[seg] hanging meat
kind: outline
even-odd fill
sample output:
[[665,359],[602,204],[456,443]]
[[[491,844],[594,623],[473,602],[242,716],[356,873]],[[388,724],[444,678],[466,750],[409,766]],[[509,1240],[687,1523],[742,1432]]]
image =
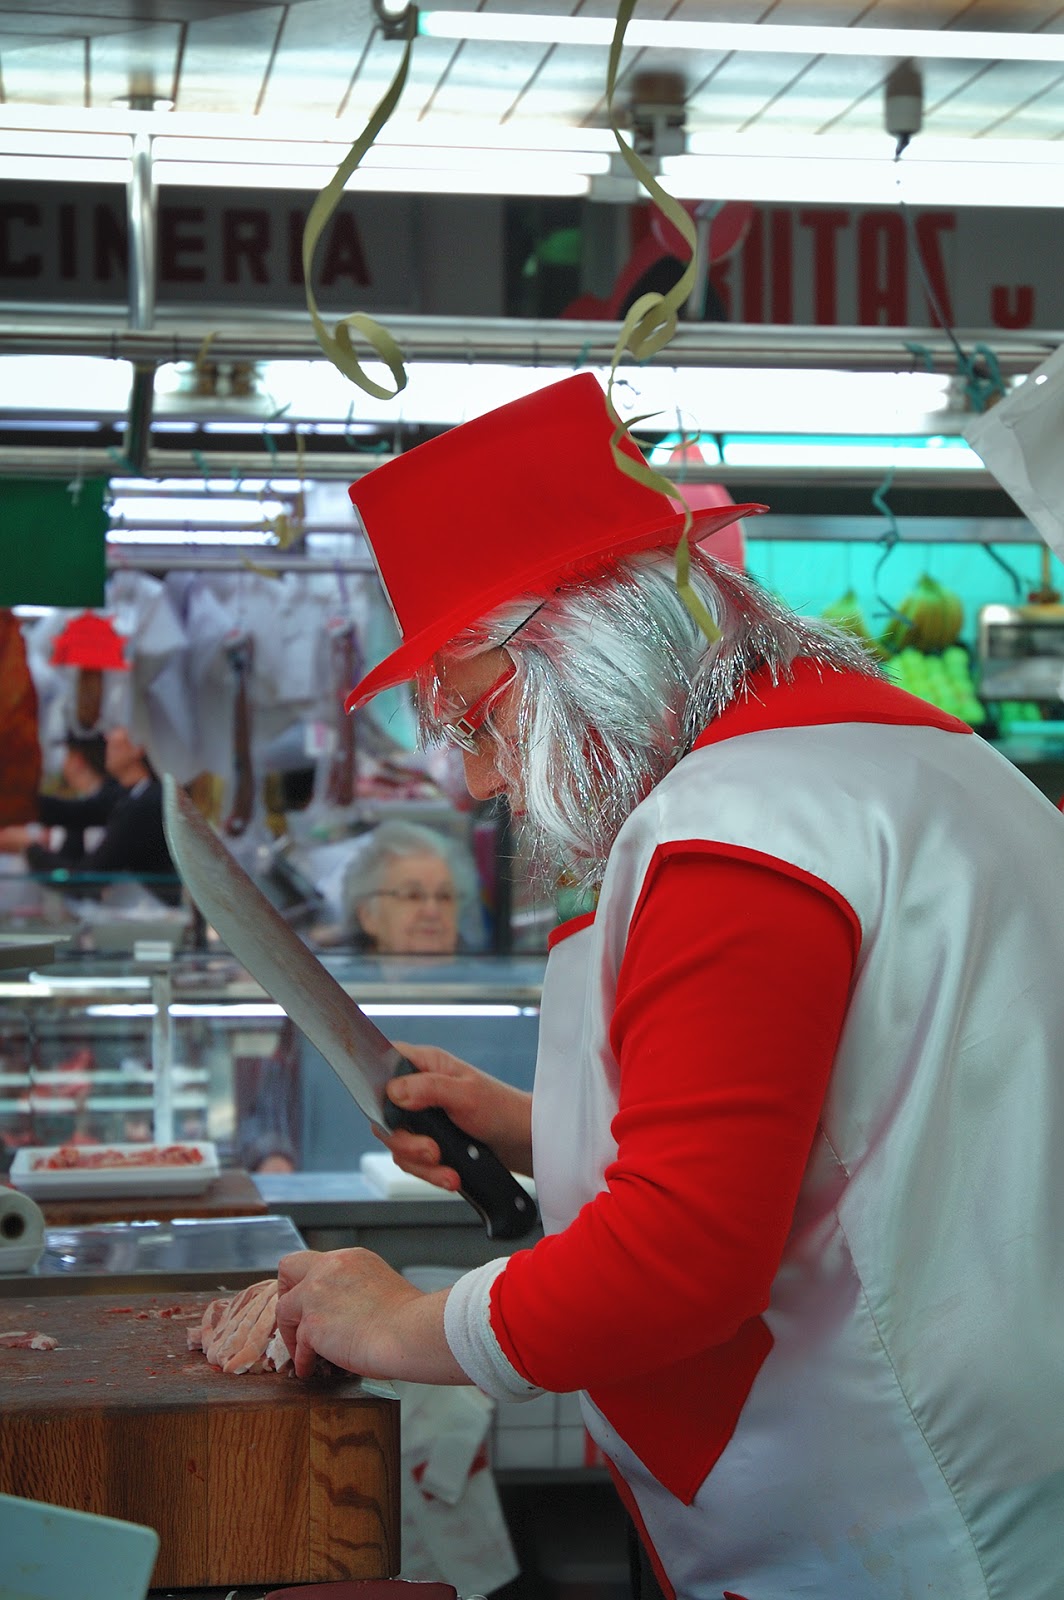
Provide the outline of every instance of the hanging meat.
[[20,624],[10,609],[0,609],[0,826],[28,823],[37,819],[37,797],[42,775],[42,758],[39,740],[37,694],[29,668]]
[[327,798],[331,804],[348,807],[354,800],[356,787],[356,717],[345,712],[344,703],[351,688],[361,677],[361,660],[356,630],[352,622],[334,631],[331,640],[332,695],[335,709],[337,747],[328,775]]
[[251,726],[250,679],[253,660],[253,639],[244,637],[227,648],[227,655],[236,681],[233,732],[233,757],[234,789],[233,802],[225,824],[225,832],[231,836],[240,836],[245,832],[252,818],[254,806],[254,782],[251,753]]

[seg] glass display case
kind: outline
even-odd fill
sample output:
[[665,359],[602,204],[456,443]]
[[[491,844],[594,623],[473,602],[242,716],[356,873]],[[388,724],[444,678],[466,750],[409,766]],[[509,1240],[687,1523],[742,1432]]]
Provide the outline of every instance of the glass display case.
[[[140,1140],[209,1139],[217,1143],[223,1164],[254,1167],[274,1143],[297,1171],[356,1171],[362,1151],[379,1149],[366,1122],[325,1063],[262,990],[226,952],[178,954],[142,948],[139,960],[62,952],[51,963],[0,972],[0,1133],[5,1171],[19,1146]],[[333,953],[321,958],[330,972],[393,1039],[441,1045],[523,1087],[531,1087],[543,967],[542,956],[375,957]]]

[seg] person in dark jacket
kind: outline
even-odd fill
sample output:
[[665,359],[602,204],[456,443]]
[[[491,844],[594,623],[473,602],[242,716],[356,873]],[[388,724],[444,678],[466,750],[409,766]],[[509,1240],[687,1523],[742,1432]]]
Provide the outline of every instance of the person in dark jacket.
[[89,829],[104,829],[116,804],[126,795],[122,785],[106,769],[106,740],[102,734],[83,736],[69,734],[62,769],[65,794],[40,793],[37,803],[38,819],[45,827],[63,829],[64,838],[56,850],[63,856],[75,860],[87,854],[86,834]]
[[51,851],[40,842],[41,824],[0,830],[0,850],[24,850],[29,871],[39,874],[62,873],[64,891],[77,895],[97,895],[109,876],[136,877],[166,904],[178,904],[182,889],[165,841],[162,818],[162,788],[142,745],[135,742],[125,727],[115,727],[106,734],[105,768],[121,791],[105,821],[103,838],[94,848],[76,856],[64,850]]

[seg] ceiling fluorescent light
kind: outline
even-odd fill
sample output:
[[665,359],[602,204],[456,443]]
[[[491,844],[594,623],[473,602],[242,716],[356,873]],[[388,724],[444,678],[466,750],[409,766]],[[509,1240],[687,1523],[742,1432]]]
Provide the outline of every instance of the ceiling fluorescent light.
[[[292,148],[300,144],[319,147],[319,159],[340,162],[365,120],[354,107],[342,118],[294,114],[284,119],[285,140],[263,140],[263,118],[235,113],[181,112],[159,113],[96,107],[21,104],[0,102],[0,153],[38,154],[37,138],[42,134],[57,138],[56,146],[38,153],[76,155],[110,153],[86,146],[86,136],[122,135],[125,150],[132,133],[151,133],[159,142],[180,139],[213,142],[219,148],[229,149],[234,141]],[[617,145],[609,128],[572,128],[543,116],[501,126],[497,116],[475,116],[467,106],[461,113],[432,112],[431,137],[433,145],[500,149],[515,146],[538,150],[560,149],[611,152]],[[378,144],[424,146],[428,137],[425,119],[396,111]],[[25,145],[7,143],[5,130],[33,132],[35,138]]]
[[[745,23],[632,20],[625,31],[625,43],[635,48],[686,49],[701,51],[835,56],[1000,61],[1064,62],[1064,33],[1004,32]],[[609,46],[615,33],[615,19],[580,16],[421,10],[418,21],[419,33],[431,37],[492,42]]]
[[108,546],[130,546],[147,545],[163,547],[210,546],[275,547],[278,541],[275,533],[266,529],[214,528],[199,523],[181,528],[166,528],[156,523],[149,527],[117,525],[109,528],[106,538]]
[[247,499],[224,494],[197,497],[179,494],[158,498],[134,494],[114,494],[111,503],[111,518],[115,526],[134,525],[154,519],[157,528],[166,527],[167,531],[182,531],[184,524],[191,521],[208,521],[220,530],[230,524],[247,524],[250,509],[258,508],[263,520],[280,516],[287,508],[278,498],[253,500],[250,507]]
[[[521,146],[513,144],[497,148],[492,142],[481,148],[470,141],[468,130],[461,145],[378,139],[364,155],[358,171],[383,168],[498,173],[525,170],[588,174],[608,171],[611,157],[607,151],[595,152],[570,147],[545,149],[536,147],[526,138]],[[349,149],[347,141],[324,143],[319,141],[180,138],[156,137],[153,142],[153,159],[156,164],[170,162],[269,164],[275,167],[306,166],[331,174]]]
[[37,183],[52,182],[99,184],[110,183],[123,184],[127,181],[130,169],[128,160],[124,158],[111,159],[102,157],[7,155],[2,157],[4,179]]
[[843,437],[747,436],[724,435],[721,440],[723,463],[726,467],[748,469],[837,469],[887,471],[986,472],[982,459],[960,438],[937,436],[921,439]]
[[[152,496],[189,495],[191,487],[189,481],[182,478],[131,478],[114,476],[108,481],[113,496],[140,494]],[[239,494],[247,498],[256,498],[260,495],[297,494],[303,487],[298,479],[241,478]],[[196,493],[206,498],[218,493],[236,494],[232,480],[228,478],[203,478]]]
[[[531,163],[525,171],[501,165],[495,170],[394,168],[359,167],[344,187],[349,192],[422,193],[580,197],[589,194],[591,178],[580,171],[540,170]],[[153,166],[153,177],[159,186],[254,188],[319,191],[332,178],[334,166],[246,164],[221,161],[158,161]]]
[[74,137],[69,131],[13,128],[6,125],[0,128],[0,153],[5,159],[5,176],[7,175],[6,158],[14,156],[49,157],[75,157],[81,159],[111,159],[121,162],[128,160],[131,152],[131,137],[124,133],[92,133],[81,131]]
[[893,207],[901,199],[912,205],[1048,208],[1064,207],[1064,162],[1026,161],[986,151],[986,141],[974,141],[967,159],[935,160],[914,148],[897,164],[885,146],[881,155],[858,158],[845,153],[845,146],[839,152],[737,153],[734,146],[710,154],[707,139],[705,154],[662,157],[660,179],[664,189],[678,199],[742,200],[752,202],[826,203]]
[[[950,409],[951,381],[946,375],[920,372],[872,372],[762,368],[621,366],[613,398],[623,418],[647,416],[643,431],[792,433],[794,416],[802,416],[804,426],[818,434],[937,435],[960,431],[966,414]],[[385,401],[359,395],[356,411],[361,422],[449,426],[532,393],[557,380],[558,367],[412,360],[408,366],[408,384],[399,396]],[[343,419],[351,409],[350,385],[328,362],[264,362],[262,380],[290,421],[312,415],[322,420]],[[379,363],[366,362],[367,376],[384,379],[386,373]],[[604,385],[608,377],[608,366],[591,367]]]
[[128,410],[132,372],[132,363],[107,357],[68,355],[2,355],[0,359],[0,410],[6,412],[78,415],[101,418],[122,415]]

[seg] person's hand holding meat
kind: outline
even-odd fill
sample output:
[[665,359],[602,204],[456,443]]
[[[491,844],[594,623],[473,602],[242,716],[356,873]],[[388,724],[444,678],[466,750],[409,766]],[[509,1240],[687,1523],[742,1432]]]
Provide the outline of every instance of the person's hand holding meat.
[[[531,1124],[531,1095],[495,1079],[441,1048],[397,1043],[396,1048],[418,1069],[418,1075],[408,1074],[392,1079],[386,1088],[390,1099],[403,1110],[416,1111],[439,1106],[460,1129],[486,1144],[511,1171],[532,1175]],[[385,1139],[397,1164],[406,1172],[453,1192],[460,1186],[456,1170],[441,1165],[439,1147],[433,1139],[400,1128]]]
[[414,1378],[429,1383],[468,1383],[468,1377],[454,1359],[443,1333],[442,1305],[449,1291],[425,1294],[369,1250],[351,1248],[322,1253],[308,1250],[282,1257],[278,1272],[277,1328],[292,1357],[297,1378],[313,1375],[320,1357],[345,1370],[370,1378],[395,1379]]

